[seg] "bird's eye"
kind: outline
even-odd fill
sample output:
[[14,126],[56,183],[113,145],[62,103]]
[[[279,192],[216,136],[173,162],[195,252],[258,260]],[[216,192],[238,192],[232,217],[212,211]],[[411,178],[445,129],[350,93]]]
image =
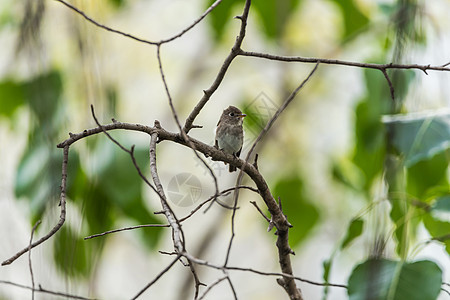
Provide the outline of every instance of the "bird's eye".
[[234,117],[236,115],[232,112],[228,114],[230,115],[228,116]]

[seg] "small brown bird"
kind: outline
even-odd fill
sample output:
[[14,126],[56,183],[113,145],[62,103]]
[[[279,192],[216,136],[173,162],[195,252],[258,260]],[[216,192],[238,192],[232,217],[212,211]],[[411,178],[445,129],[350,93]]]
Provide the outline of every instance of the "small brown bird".
[[[215,143],[215,147],[238,158],[242,149],[243,141],[243,119],[246,115],[242,113],[239,109],[233,106],[230,106],[224,110],[221,116],[216,128]],[[229,172],[233,172],[236,171],[236,167],[229,165]]]

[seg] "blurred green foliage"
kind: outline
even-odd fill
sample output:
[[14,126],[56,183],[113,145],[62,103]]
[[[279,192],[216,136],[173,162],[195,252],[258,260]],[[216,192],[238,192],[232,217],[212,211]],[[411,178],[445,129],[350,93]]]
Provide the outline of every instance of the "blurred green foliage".
[[[67,195],[70,203],[77,206],[83,217],[84,230],[72,230],[69,225],[64,226],[54,240],[54,257],[58,267],[68,276],[89,276],[95,266],[94,259],[101,255],[105,238],[86,241],[82,240],[83,236],[106,231],[114,228],[120,218],[126,218],[138,224],[161,223],[146,206],[142,190],[142,182],[129,156],[104,137],[100,142],[88,144],[92,154],[102,161],[104,167],[96,170],[91,174],[85,171],[86,166],[81,160],[76,147],[72,147],[69,153]],[[30,113],[30,122],[28,143],[18,165],[15,182],[15,194],[20,199],[24,199],[30,203],[32,216],[31,223],[33,224],[41,218],[48,206],[57,206],[59,202],[59,188],[61,181],[62,151],[56,147],[64,127],[63,117],[65,113],[62,102],[63,87],[62,76],[58,71],[54,70],[23,81],[6,79],[0,83],[0,116],[9,119],[12,127],[16,126],[14,121],[15,113],[21,109],[28,109]],[[155,247],[162,232],[160,228],[141,229],[142,240],[151,250]],[[145,172],[148,163],[147,149],[137,147],[134,152],[138,163]],[[111,93],[110,99],[115,100],[115,96]]]
[[383,259],[370,259],[355,267],[349,279],[348,286],[348,291],[349,299],[354,300],[365,299],[382,300],[386,299],[405,300],[433,300],[437,298],[441,290],[442,278],[442,270],[434,263],[430,261],[418,261],[410,263]]
[[[282,39],[286,25],[301,1],[302,0],[288,0],[284,1],[270,0],[264,1],[254,1],[252,4],[252,13],[257,14],[262,25],[263,32],[269,40],[279,41]],[[228,1],[223,1],[209,16],[215,39],[220,40],[223,35],[226,26],[234,16],[231,14],[234,12],[234,8],[238,7],[241,8],[246,1],[240,0],[230,0]],[[215,1],[206,1],[206,5],[209,6]]]
[[277,180],[272,192],[275,197],[280,199],[282,204],[283,212],[287,215],[288,219],[293,226],[289,232],[289,242],[292,247],[298,247],[305,239],[319,220],[320,215],[319,210],[305,194],[302,179],[298,176],[288,176],[290,177],[281,178]]
[[345,29],[343,33],[342,40],[345,42],[349,40],[356,35],[366,28],[369,23],[369,19],[365,16],[357,5],[357,1],[351,0],[330,0],[333,2],[341,9],[342,15],[344,22],[344,27]]

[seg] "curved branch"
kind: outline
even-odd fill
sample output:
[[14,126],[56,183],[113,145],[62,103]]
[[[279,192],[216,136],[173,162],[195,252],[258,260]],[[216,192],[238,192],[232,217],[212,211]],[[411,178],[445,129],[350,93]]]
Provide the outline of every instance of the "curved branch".
[[217,0],[198,18],[190,25],[185,28],[179,33],[173,36],[166,39],[161,40],[157,42],[144,39],[131,34],[129,34],[102,24],[90,17],[85,13],[81,10],[70,4],[62,0],[54,0],[61,3],[67,7],[74,11],[80,15],[89,22],[107,31],[115,33],[139,42],[151,45],[161,45],[172,41],[182,36],[194,27],[199,23],[216,7],[223,1],[221,0]]
[[10,258],[2,262],[2,266],[9,265],[22,255],[29,251],[33,248],[41,244],[50,238],[61,228],[65,221],[66,215],[66,191],[67,173],[67,169],[69,150],[69,145],[65,145],[63,153],[62,172],[61,187],[60,198],[60,202],[59,204],[61,208],[60,211],[60,215],[58,223],[50,230],[50,232],[35,242],[30,244]]

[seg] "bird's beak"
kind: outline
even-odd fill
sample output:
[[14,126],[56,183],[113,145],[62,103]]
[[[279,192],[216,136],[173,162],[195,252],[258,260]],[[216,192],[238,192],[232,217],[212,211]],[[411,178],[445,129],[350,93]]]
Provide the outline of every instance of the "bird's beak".
[[238,116],[242,118],[246,117],[246,114],[242,114],[240,115]]

